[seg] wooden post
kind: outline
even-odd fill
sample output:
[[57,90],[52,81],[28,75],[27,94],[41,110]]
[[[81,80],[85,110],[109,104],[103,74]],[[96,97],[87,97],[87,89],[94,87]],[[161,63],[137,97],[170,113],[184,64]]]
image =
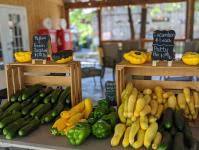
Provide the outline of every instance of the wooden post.
[[130,27],[131,35],[131,39],[134,39],[135,38],[135,34],[133,21],[132,17],[131,10],[130,6],[128,6],[128,15]]
[[[142,5],[141,20],[141,28],[140,37],[141,39],[145,39],[146,29],[147,15],[147,10],[146,5]],[[144,41],[141,41],[141,48],[144,48]]]
[[187,11],[186,15],[187,13],[186,18],[186,39],[192,40],[193,38],[193,33],[194,19],[194,12],[195,4],[195,0],[187,0],[187,6],[186,10],[187,8],[186,13]]
[[65,8],[65,15],[66,19],[65,17],[67,24],[67,29],[70,29],[70,16],[69,12],[70,12],[69,8]]
[[99,47],[103,46],[102,45],[102,28],[101,15],[101,7],[97,9],[97,13],[98,25],[98,29],[99,43]]

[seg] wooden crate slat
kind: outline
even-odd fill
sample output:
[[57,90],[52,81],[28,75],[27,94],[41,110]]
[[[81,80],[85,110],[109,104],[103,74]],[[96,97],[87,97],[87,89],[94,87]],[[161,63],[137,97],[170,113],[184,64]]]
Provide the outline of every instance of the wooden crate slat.
[[[74,101],[72,101],[72,106],[74,106],[77,100],[75,94],[74,96],[75,88],[74,86],[75,80],[73,77],[71,80],[71,99],[74,99]],[[70,69],[71,75],[72,76],[74,77],[74,68],[71,67]]]
[[198,76],[199,78],[199,75],[198,68],[186,68],[186,70],[185,72],[185,68],[169,68],[167,67],[163,68],[149,67],[145,68],[139,67],[127,67],[125,70],[125,74],[133,75],[148,76]]
[[13,78],[12,74],[12,70],[11,70],[9,65],[6,65],[6,74],[7,86],[7,90],[8,100],[10,100],[11,95],[15,94],[14,93]]
[[198,82],[186,81],[167,81],[151,80],[132,80],[132,81],[136,88],[143,90],[145,88],[154,88],[156,86],[160,86],[164,88],[162,89],[182,89],[186,87],[188,87],[192,89],[194,89],[198,91],[199,91],[199,84]]
[[71,80],[70,78],[66,78],[65,76],[32,76],[24,75],[24,84],[29,85],[35,84],[39,84],[53,86],[70,86]]
[[64,73],[68,72],[68,71],[70,67],[64,66],[53,66],[49,67],[45,66],[24,66],[23,69],[24,72],[35,73],[35,72],[50,73]]
[[20,88],[21,89],[25,88],[24,87],[24,77],[23,68],[22,67],[18,67],[19,78]]
[[16,67],[12,68],[12,77],[13,75],[12,79],[13,77],[13,81],[14,85],[13,83],[14,90],[14,93],[18,91],[19,89],[20,91],[20,87],[19,74],[18,69],[19,68]]

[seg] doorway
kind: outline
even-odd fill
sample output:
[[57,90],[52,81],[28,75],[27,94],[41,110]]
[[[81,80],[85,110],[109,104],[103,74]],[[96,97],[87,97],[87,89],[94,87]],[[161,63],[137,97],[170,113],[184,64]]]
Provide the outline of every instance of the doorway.
[[4,69],[6,64],[14,62],[14,53],[18,51],[28,50],[29,48],[29,37],[28,32],[27,15],[26,8],[24,7],[5,5],[0,5],[0,79],[1,83],[0,86],[0,90],[6,88],[5,77],[5,73]]

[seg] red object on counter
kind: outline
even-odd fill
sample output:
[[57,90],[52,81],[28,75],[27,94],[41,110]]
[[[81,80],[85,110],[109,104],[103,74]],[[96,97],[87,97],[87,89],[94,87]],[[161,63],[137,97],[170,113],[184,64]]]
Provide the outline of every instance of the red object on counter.
[[71,50],[73,49],[72,34],[70,30],[69,30],[59,29],[61,30],[57,30],[57,47],[58,51],[65,50]]
[[51,40],[51,49],[52,53],[57,53],[58,52],[57,47],[57,33],[56,35],[57,31],[56,30],[50,29],[40,29],[38,32],[38,34],[43,35],[49,35],[51,39],[50,42]]

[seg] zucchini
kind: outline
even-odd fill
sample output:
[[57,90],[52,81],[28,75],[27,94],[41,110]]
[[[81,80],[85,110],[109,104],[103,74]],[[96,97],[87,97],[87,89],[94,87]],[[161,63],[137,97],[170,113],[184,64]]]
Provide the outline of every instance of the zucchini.
[[50,103],[52,95],[52,93],[51,93],[45,97],[43,101],[44,101],[45,105],[47,103]]
[[170,131],[171,135],[174,137],[177,132],[177,130],[175,126],[172,126],[171,130]]
[[184,142],[186,146],[190,149],[193,147],[194,143],[194,138],[193,138],[191,129],[187,122],[185,122],[184,129]]
[[50,110],[52,105],[49,103],[45,104],[44,104],[42,108],[36,113],[35,118],[37,119],[41,119],[39,118]]
[[21,102],[22,100],[22,95],[23,94],[19,95],[18,100],[18,102]]
[[57,88],[57,89],[53,91],[51,99],[51,103],[56,103],[62,90]]
[[38,84],[36,85],[34,85],[28,88],[23,92],[22,96],[22,100],[25,100],[33,95],[37,92],[42,89],[43,86]]
[[15,137],[17,135],[17,131],[22,127],[26,125],[29,121],[27,119],[27,121],[23,118],[19,118],[19,119],[10,124],[3,129],[3,134],[6,135],[7,139],[11,139]]
[[0,122],[0,128],[3,128],[8,124],[16,120],[21,117],[21,113],[20,112],[16,112],[15,114],[10,115],[7,117],[3,118]]
[[70,93],[70,87],[68,87],[63,91],[62,91],[58,100],[59,103],[65,104],[66,102],[66,100]]
[[7,113],[3,113],[0,117],[0,121],[1,120],[6,117],[12,114],[11,112]]
[[66,99],[66,103],[65,101],[66,105],[67,106],[70,108],[71,106],[71,96],[70,93]]
[[185,123],[184,118],[184,117],[182,113],[183,113],[182,110],[178,110],[180,111],[175,111],[174,116],[174,120],[176,128],[180,131],[183,131],[184,127],[184,121]]
[[172,137],[170,133],[165,131],[165,133],[164,131],[162,136],[163,138],[161,144],[159,145],[157,150],[171,150],[172,148]]
[[37,103],[31,103],[29,104],[23,108],[21,112],[22,112],[23,115],[27,115],[32,109],[38,105]]
[[4,103],[0,108],[0,109],[3,113],[11,104],[11,101],[8,101]]
[[37,96],[36,94],[36,98],[35,96],[32,102],[34,103],[38,103],[42,98],[42,96],[41,98],[39,93]]
[[37,119],[34,119],[32,120],[26,125],[19,130],[18,133],[19,136],[24,136],[28,134],[32,131],[38,127],[39,127],[40,123],[41,122]]
[[42,116],[41,121],[42,124],[51,122],[52,121],[56,118],[51,115],[52,111],[53,110],[50,111]]
[[18,91],[14,94],[11,96],[10,100],[11,102],[15,102],[18,101],[18,97],[21,95],[21,91],[20,90]]
[[31,116],[35,116],[37,112],[39,112],[42,108],[44,105],[45,104],[40,104],[34,108],[31,112],[30,114]]
[[63,109],[64,109],[64,105],[61,103],[57,103],[57,104],[53,109],[51,113],[52,116],[54,117],[58,116]]
[[23,101],[21,104],[22,107],[24,107],[31,103],[33,101],[29,100],[25,100],[27,101]]
[[44,98],[46,96],[52,92],[53,90],[53,88],[51,87],[47,87],[49,88],[46,88],[40,92],[40,97]]
[[177,132],[174,139],[173,148],[172,150],[185,150],[184,141],[184,137],[182,132]]
[[173,124],[173,110],[171,108],[167,108],[164,113],[163,118],[163,124],[165,129],[170,130],[172,128]]
[[8,113],[15,111],[17,111],[21,109],[21,104],[18,102],[14,102],[16,103],[13,103],[7,108],[5,112]]

